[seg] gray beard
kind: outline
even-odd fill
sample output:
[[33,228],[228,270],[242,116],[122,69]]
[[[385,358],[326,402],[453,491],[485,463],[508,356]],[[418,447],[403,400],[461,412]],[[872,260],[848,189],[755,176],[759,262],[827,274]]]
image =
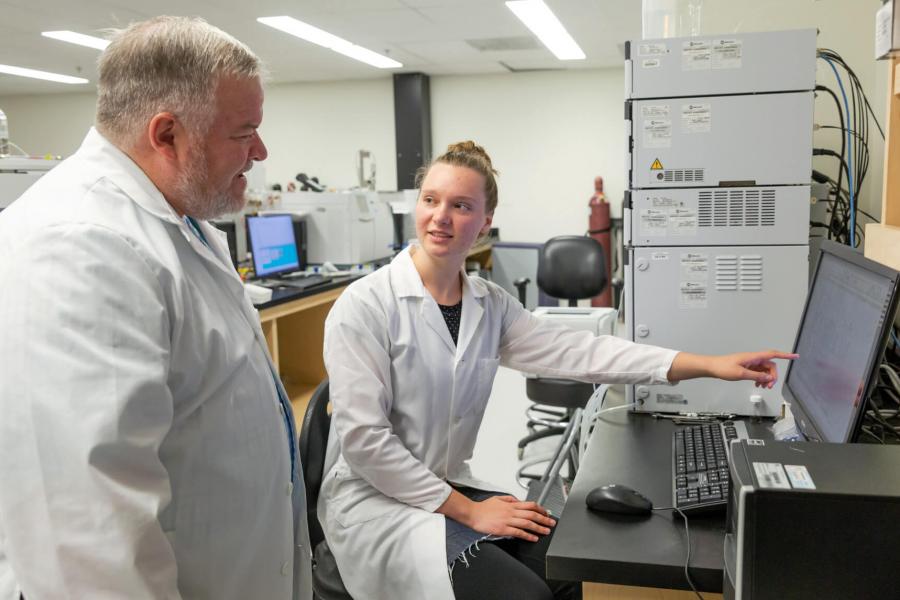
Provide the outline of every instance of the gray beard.
[[214,189],[209,180],[208,167],[205,155],[201,150],[196,153],[197,158],[188,164],[175,183],[175,192],[180,200],[185,214],[199,220],[210,220],[229,213],[235,212],[242,207],[232,196],[229,189],[223,190]]

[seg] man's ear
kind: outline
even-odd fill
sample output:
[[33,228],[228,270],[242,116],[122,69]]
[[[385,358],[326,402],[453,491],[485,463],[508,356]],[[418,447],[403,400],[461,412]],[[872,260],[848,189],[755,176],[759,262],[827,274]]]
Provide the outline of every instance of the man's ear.
[[148,125],[147,132],[148,140],[153,150],[169,160],[177,160],[178,156],[176,149],[176,142],[181,143],[185,134],[184,129],[172,113],[163,112],[157,114],[153,117]]

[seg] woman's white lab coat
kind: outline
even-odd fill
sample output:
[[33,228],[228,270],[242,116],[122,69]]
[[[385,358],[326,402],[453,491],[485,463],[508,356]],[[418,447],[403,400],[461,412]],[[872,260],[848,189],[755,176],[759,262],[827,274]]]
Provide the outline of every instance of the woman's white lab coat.
[[206,247],[176,214],[140,168],[93,129],[75,155],[54,169],[0,216],[0,427],[0,600],[18,600],[20,588],[27,598],[123,598],[310,599],[310,555],[302,478],[290,468],[296,440],[290,440],[258,319],[228,258],[227,245],[207,223],[199,224],[211,247]]
[[407,249],[389,265],[350,286],[338,299],[325,324],[325,362],[329,376],[333,415],[324,482],[317,508],[347,590],[358,600],[449,600],[453,598],[445,551],[445,516],[435,512],[448,497],[451,482],[487,489],[498,487],[475,479],[468,465],[498,365],[543,375],[597,382],[663,382],[676,352],[632,343],[609,336],[597,337],[538,320],[498,285],[463,275],[463,299],[458,345],[453,342],[437,304],[424,287]]

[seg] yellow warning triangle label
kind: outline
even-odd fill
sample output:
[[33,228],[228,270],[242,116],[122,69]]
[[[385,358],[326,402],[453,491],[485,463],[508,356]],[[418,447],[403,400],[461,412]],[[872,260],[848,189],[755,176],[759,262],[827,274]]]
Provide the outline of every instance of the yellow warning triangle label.
[[662,170],[663,166],[658,158],[656,159],[655,159],[650,168],[652,170]]

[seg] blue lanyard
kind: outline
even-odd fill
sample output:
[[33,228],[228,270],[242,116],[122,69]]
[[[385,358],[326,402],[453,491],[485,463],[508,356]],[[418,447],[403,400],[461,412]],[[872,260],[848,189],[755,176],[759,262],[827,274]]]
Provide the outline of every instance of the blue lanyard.
[[186,223],[187,223],[193,232],[194,232],[204,245],[211,249],[208,242],[199,225],[196,220],[192,217],[186,215],[184,218]]
[[[294,478],[295,461],[294,426],[292,421],[290,405],[284,396],[279,385],[277,376],[274,371],[270,368],[276,392],[279,402],[285,426],[288,436],[288,442],[290,453],[291,482]],[[211,249],[207,240],[195,219],[187,215],[183,218],[190,228],[206,247]]]

